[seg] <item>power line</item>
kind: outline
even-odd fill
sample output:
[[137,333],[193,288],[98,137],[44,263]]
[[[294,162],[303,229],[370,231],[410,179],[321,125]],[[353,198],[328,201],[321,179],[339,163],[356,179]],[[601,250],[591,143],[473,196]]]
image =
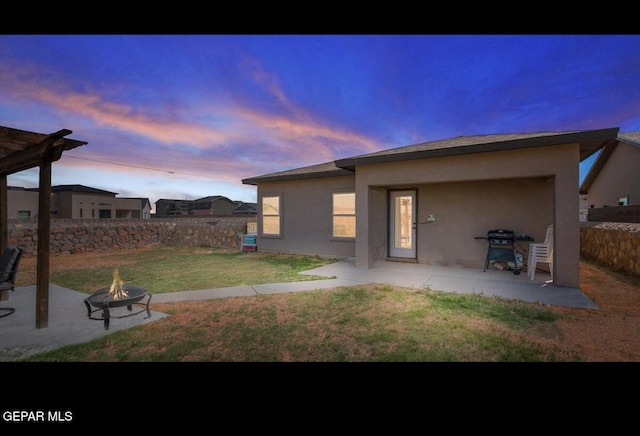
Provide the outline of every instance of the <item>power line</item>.
[[208,178],[222,180],[231,181],[236,179],[225,178],[219,177],[209,176],[198,174],[188,173],[162,169],[128,164],[107,161],[96,159],[87,158],[72,156],[65,154],[64,157],[75,159],[91,161],[96,162],[113,165],[121,166],[160,172],[172,174],[176,174]]

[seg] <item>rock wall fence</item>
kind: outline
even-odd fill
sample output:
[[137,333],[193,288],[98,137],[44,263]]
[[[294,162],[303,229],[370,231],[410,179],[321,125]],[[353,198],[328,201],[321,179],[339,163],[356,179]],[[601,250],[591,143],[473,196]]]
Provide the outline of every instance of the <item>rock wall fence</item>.
[[[196,218],[111,219],[51,219],[50,255],[66,255],[90,252],[141,248],[154,244],[160,244],[168,246],[205,246],[217,249],[240,250],[243,236],[246,232],[248,223],[256,222],[256,216],[228,217],[215,217],[209,216]],[[37,220],[8,220],[8,234],[10,242],[24,249],[27,254],[36,256],[38,239]]]
[[640,223],[600,222],[581,222],[580,237],[581,257],[596,262],[613,270],[630,274],[640,277]]
[[[127,219],[98,219],[92,220],[52,219],[51,226],[50,255],[67,255],[88,252],[141,248],[154,244],[160,244],[168,246],[202,246],[233,251],[241,249],[243,235],[247,232],[247,227],[255,226],[256,216],[226,217],[177,218]],[[617,271],[640,276],[640,223],[596,222],[582,222],[580,229],[580,254],[582,258],[593,261]],[[36,256],[38,236],[36,220],[9,220],[8,227],[9,237],[12,243],[24,249],[27,254]]]

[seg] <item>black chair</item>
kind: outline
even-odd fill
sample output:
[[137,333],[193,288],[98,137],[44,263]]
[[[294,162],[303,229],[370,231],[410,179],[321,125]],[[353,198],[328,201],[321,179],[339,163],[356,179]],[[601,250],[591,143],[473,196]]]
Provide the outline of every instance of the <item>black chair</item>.
[[[0,258],[0,291],[7,291],[9,290],[14,291],[15,287],[15,279],[18,268],[23,252],[19,248],[10,245],[5,250]],[[0,307],[0,318],[8,316],[15,312],[15,308],[4,307]]]

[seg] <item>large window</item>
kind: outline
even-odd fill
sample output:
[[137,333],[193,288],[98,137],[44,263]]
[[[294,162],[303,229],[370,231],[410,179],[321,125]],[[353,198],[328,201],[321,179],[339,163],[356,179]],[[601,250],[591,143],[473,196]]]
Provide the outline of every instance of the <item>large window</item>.
[[333,193],[333,237],[347,237],[354,238],[356,234],[355,195],[355,193]]
[[280,201],[280,196],[266,196],[262,198],[262,231],[263,235],[281,235],[281,230]]

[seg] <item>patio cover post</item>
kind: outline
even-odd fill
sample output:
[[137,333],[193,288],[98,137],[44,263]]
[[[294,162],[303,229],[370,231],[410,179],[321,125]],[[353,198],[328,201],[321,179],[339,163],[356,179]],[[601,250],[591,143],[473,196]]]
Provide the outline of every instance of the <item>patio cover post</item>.
[[[0,177],[0,253],[4,252],[8,245],[8,224],[7,199],[8,193],[7,176],[3,173]],[[9,299],[9,290],[0,291],[0,301]]]
[[48,327],[49,286],[49,269],[50,233],[50,214],[51,192],[51,162],[47,159],[40,162],[39,189],[38,228],[37,271],[36,284],[36,329],[44,328]]

